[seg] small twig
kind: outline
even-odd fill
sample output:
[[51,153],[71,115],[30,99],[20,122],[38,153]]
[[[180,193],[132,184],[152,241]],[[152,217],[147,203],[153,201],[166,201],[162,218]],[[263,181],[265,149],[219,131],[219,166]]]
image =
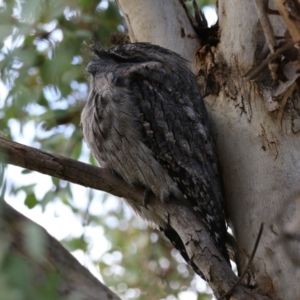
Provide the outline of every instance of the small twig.
[[208,27],[207,19],[202,11],[198,6],[195,0],[192,2],[195,12],[195,16],[193,16],[186,5],[184,0],[178,0],[180,4],[184,9],[187,16],[192,26],[199,37],[201,42],[202,47],[204,45],[216,45],[219,41],[219,28],[217,22],[214,26]]
[[197,2],[194,0],[193,1],[193,6],[195,13],[195,18],[198,24],[198,26],[206,28],[207,26],[208,28],[208,24],[205,16],[201,9],[199,8]]
[[[266,41],[267,44],[271,54],[275,52],[276,45],[276,41],[273,29],[268,14],[268,0],[254,0],[254,2],[258,15],[264,34]],[[278,81],[277,71],[278,67],[278,62],[275,62],[275,61],[268,64],[269,69],[271,73],[271,75],[274,81]]]
[[264,0],[254,0],[254,2],[258,15],[264,34],[267,43],[271,53],[274,53],[276,45],[276,41],[272,26],[270,20],[268,16],[268,1]]
[[196,25],[198,25],[196,19],[194,18],[189,10],[186,5],[184,1],[185,0],[178,0],[180,4],[184,9],[188,18],[190,21],[193,27],[195,28],[199,27]]
[[272,61],[274,60],[280,55],[286,51],[292,48],[298,43],[300,42],[300,40],[299,41],[287,43],[287,44],[283,46],[278,49],[266,59],[261,62],[259,66],[253,68],[244,75],[243,76],[246,80],[250,80],[255,78],[259,73],[260,72]]
[[259,242],[261,238],[264,226],[264,224],[262,221],[259,231],[254,247],[249,260],[247,264],[245,269],[242,274],[236,282],[230,289],[229,291],[224,294],[219,298],[218,299],[220,300],[231,294],[231,293],[234,289],[244,278],[248,271],[253,260],[259,244]]

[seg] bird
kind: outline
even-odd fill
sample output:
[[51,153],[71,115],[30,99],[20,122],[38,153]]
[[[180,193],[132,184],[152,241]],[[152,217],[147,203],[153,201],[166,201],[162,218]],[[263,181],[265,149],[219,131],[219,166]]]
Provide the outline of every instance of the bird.
[[[224,202],[222,192],[218,158],[211,128],[211,123],[194,74],[187,65],[187,61],[171,50],[149,43],[128,43],[121,45],[117,45],[107,50],[95,46],[91,47],[96,57],[89,62],[86,69],[91,75],[89,95],[81,115],[83,136],[89,148],[101,167],[108,169],[132,186],[142,186],[147,191],[152,193],[162,201],[175,201],[189,206],[195,215],[203,221],[209,232],[214,244],[227,261],[229,261],[226,246],[226,222],[223,208]],[[188,257],[185,247],[179,236],[169,223],[158,217],[156,213],[147,209],[145,199],[138,204],[130,199],[124,199],[132,209],[152,226],[161,230],[198,274],[202,274]]]

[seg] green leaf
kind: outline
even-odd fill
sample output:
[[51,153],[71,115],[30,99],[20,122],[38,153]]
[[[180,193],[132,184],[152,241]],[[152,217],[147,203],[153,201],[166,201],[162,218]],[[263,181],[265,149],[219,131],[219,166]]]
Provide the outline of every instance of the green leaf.
[[27,207],[31,209],[37,205],[39,203],[34,194],[27,194],[26,198],[25,199],[24,203]]

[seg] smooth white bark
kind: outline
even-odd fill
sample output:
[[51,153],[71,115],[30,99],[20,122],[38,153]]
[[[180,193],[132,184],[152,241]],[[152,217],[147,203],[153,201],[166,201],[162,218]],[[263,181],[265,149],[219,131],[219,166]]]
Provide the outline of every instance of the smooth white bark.
[[199,41],[198,37],[185,14],[183,7],[180,4],[178,0],[170,0],[166,1],[156,0],[115,0],[125,17],[128,27],[130,37],[132,42],[149,42],[173,50],[189,61],[191,68],[194,66],[194,57],[196,49],[199,45]]

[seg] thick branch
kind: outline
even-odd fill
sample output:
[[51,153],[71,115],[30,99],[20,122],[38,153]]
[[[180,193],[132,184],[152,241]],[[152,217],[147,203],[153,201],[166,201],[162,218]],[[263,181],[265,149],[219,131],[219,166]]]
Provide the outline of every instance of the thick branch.
[[[46,174],[68,181],[107,192],[120,197],[130,198],[140,203],[144,196],[144,190],[141,188],[135,188],[128,185],[121,179],[114,175],[109,171],[57,155],[52,154],[0,138],[0,161]],[[188,208],[180,205],[174,201],[164,203],[153,196],[149,199],[148,208],[156,212],[160,217],[169,222],[179,235],[186,246],[187,251],[190,257],[206,277],[208,282],[217,296],[224,294],[236,282],[237,278],[226,261],[222,257],[212,242],[205,226],[194,215]],[[234,290],[233,294],[236,299],[248,299],[248,290],[239,284]]]
[[[65,300],[74,299],[83,300],[87,299],[92,300],[116,300],[121,299],[100,282],[85,268],[56,240],[47,233],[44,229],[15,210],[1,199],[0,206],[0,235],[1,245],[9,243],[10,254],[19,254],[21,260],[26,262],[35,275],[35,278],[39,278],[38,282],[33,283],[36,288],[45,284],[47,280],[51,279],[51,274],[59,274],[58,286],[52,285],[53,290],[47,291],[57,295],[56,299],[61,299]],[[34,232],[42,242],[41,252],[42,256],[31,253],[28,248],[30,248],[26,240],[26,231],[30,228],[30,232]]]
[[131,188],[126,185],[125,182],[113,175],[110,171],[93,166],[57,155],[48,153],[44,151],[9,141],[0,137],[0,162],[10,164],[28,169],[59,178],[64,180],[95,189],[102,190],[120,197],[131,197],[133,193]]

